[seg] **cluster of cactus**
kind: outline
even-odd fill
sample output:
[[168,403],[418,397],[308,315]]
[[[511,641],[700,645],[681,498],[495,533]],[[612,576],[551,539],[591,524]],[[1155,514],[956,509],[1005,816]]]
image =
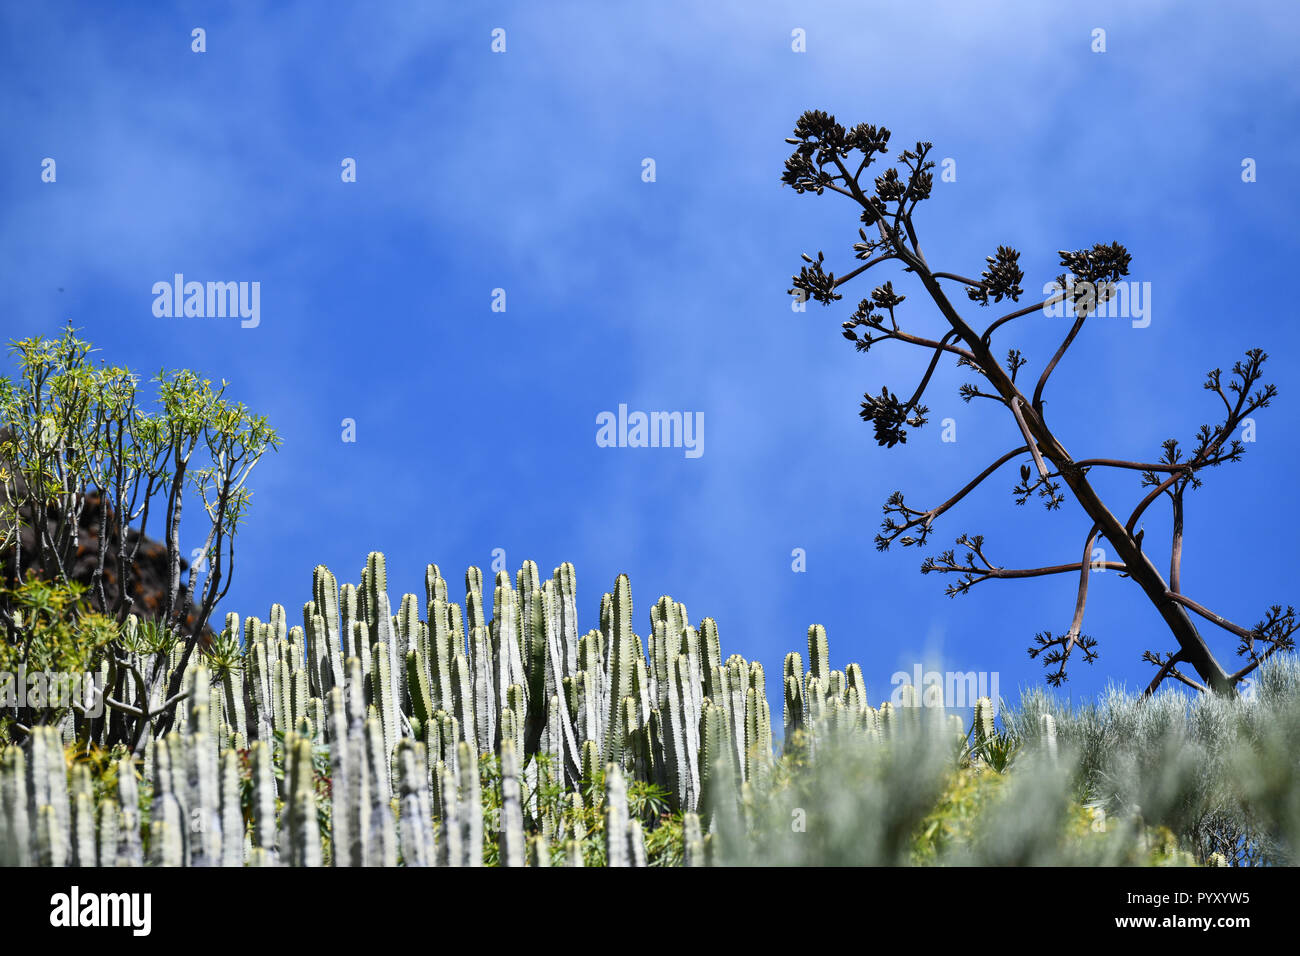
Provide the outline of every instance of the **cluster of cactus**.
[[[918,722],[923,719],[945,721],[958,740],[965,740],[967,732],[959,716],[946,712],[942,699],[922,699],[915,686],[908,684],[900,687],[898,705],[884,700],[878,709],[870,706],[860,666],[851,662],[844,671],[830,669],[827,635],[822,625],[813,625],[808,632],[809,671],[804,672],[802,656],[797,651],[787,653],[784,664],[784,732],[787,742],[800,735],[814,754],[819,740],[824,741],[838,734],[862,734],[877,740],[890,737],[900,720]],[[987,704],[987,712],[991,721],[992,703],[982,698]],[[939,691],[936,685],[927,685],[926,692]]]
[[[733,809],[773,766],[772,728],[762,666],[735,654],[724,661],[713,619],[690,625],[685,606],[664,595],[651,607],[648,643],[634,632],[631,590],[625,575],[600,599],[600,629],[579,632],[574,568],[564,563],[544,582],[531,560],[514,577],[498,572],[488,619],[480,569],[467,570],[465,605],[449,601],[447,584],[436,564],[426,568],[423,616],[417,595],[405,594],[392,612],[383,555],[371,553],[357,585],[342,585],[320,565],[299,626],[288,627],[284,608],[274,605],[266,621],[229,614],[212,655],[187,667],[180,721],[162,737],[143,739],[139,761],[121,745],[111,755],[117,786],[96,803],[86,767],[75,764],[70,780],[63,771],[63,746],[90,747],[101,724],[72,713],[61,726],[35,728],[25,748],[8,747],[0,761],[0,862],[192,865],[479,865],[486,841],[479,761],[498,761],[500,809],[488,839],[505,865],[547,862],[557,840],[566,863],[582,862],[574,846],[583,838],[541,793],[559,786],[572,807],[596,800],[603,811],[605,860],[611,865],[645,863],[644,821],[628,813],[627,783],[652,785],[682,822],[682,858],[700,863],[718,810]],[[836,734],[855,731],[878,740],[901,718],[889,703],[870,708],[860,669],[830,670],[824,629],[809,629],[809,672],[796,652],[785,660],[785,735],[797,734],[811,752]]]

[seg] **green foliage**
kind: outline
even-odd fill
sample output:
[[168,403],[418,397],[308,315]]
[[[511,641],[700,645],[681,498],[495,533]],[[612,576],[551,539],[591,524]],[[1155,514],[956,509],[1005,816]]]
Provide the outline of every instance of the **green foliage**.
[[[134,371],[94,360],[94,349],[70,327],[54,338],[32,337],[10,343],[17,370],[13,379],[0,375],[0,668],[24,662],[29,671],[98,672],[108,683],[105,698],[113,715],[94,726],[97,745],[127,744],[138,756],[150,736],[158,737],[174,727],[186,667],[217,603],[227,593],[233,576],[234,538],[250,502],[249,474],[264,454],[281,443],[265,419],[229,397],[227,382],[216,384],[192,370],[160,371],[151,381],[155,393],[151,402]],[[161,597],[150,595],[150,606],[133,607],[133,563],[146,533],[160,539],[171,576]],[[9,707],[9,732],[20,738],[34,725],[57,723],[66,716],[60,710]],[[217,655],[218,677],[234,668],[238,647],[228,640]],[[95,529],[97,547],[90,547],[83,524]],[[179,570],[193,552],[200,554],[183,576]],[[206,513],[197,525],[181,516]],[[183,505],[194,499],[202,511]]]
[[0,601],[12,609],[10,633],[7,640],[0,641],[0,671],[16,673],[21,664],[29,671],[46,671],[81,674],[91,670],[103,648],[120,635],[120,628],[111,618],[92,610],[87,600],[87,587],[77,582],[56,583],[31,576],[14,588],[0,586]]

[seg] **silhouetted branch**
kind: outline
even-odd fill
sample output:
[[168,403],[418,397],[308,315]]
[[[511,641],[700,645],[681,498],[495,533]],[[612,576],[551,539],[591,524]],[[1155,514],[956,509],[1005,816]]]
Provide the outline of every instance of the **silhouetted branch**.
[[876,535],[876,550],[884,551],[902,533],[918,526],[924,526],[920,538],[914,539],[909,537],[902,540],[904,546],[924,544],[932,521],[954,506],[1004,464],[1029,449],[1021,445],[997,459],[944,503],[927,511],[920,511],[906,507],[901,491],[893,493],[887,501],[883,509],[886,516],[895,513],[907,515],[909,519],[905,524],[899,524],[887,517],[882,524],[882,531],[891,532],[888,536],[881,534]]
[[[1181,462],[1176,440],[1165,442],[1165,460],[1155,463],[1101,457],[1075,462],[1043,417],[1045,387],[1099,303],[1113,298],[1118,281],[1129,273],[1131,255],[1116,242],[1058,253],[1065,272],[1057,278],[1056,291],[1043,302],[1009,311],[978,334],[956,309],[942,282],[963,285],[968,299],[982,306],[1008,299],[1018,303],[1023,293],[1019,250],[1000,244],[977,279],[952,271],[932,271],[922,252],[911,214],[931,192],[930,143],[899,153],[899,168],[888,168],[874,178],[874,189],[861,177],[877,156],[887,153],[890,131],[865,124],[846,129],[823,111],[809,111],[799,117],[782,181],[800,193],[830,190],[851,196],[863,212],[853,255],[865,264],[838,278],[824,270],[824,255],[807,256],[793,287],[826,305],[843,298],[837,290],[850,279],[891,258],[917,277],[949,328],[941,337],[922,336],[901,330],[894,309],[902,300],[887,282],[873,290],[841,328],[859,351],[867,352],[874,344],[891,338],[930,349],[931,355],[919,386],[906,402],[886,388],[864,395],[860,417],[874,424],[877,442],[887,448],[906,442],[907,428],[923,426],[927,411],[920,403],[944,352],[983,376],[983,380],[958,386],[963,401],[983,398],[1009,408],[1025,444],[997,461],[941,506],[924,512],[907,506],[900,491],[886,501],[876,548],[886,550],[895,539],[907,546],[925,543],[935,520],[1016,455],[1029,451],[1033,464],[1023,463],[1013,492],[1019,505],[1037,493],[1053,511],[1064,502],[1064,484],[1093,522],[1080,563],[1018,570],[997,567],[984,556],[982,536],[963,536],[957,540],[971,549],[962,564],[951,551],[925,561],[921,570],[960,574],[962,580],[948,588],[949,595],[963,592],[982,580],[1079,573],[1075,615],[1065,634],[1038,633],[1031,657],[1043,655],[1050,684],[1064,681],[1066,660],[1079,648],[1088,661],[1096,659],[1095,640],[1081,633],[1090,571],[1095,567],[1117,570],[1140,586],[1178,642],[1177,656],[1151,658],[1161,670],[1152,687],[1171,676],[1189,686],[1231,694],[1238,675],[1230,678],[1197,630],[1192,613],[1222,624],[1243,639],[1239,653],[1250,655],[1253,664],[1291,642],[1295,621],[1278,610],[1252,631],[1229,624],[1181,594],[1185,490],[1201,485],[1200,470],[1242,457],[1244,444],[1231,436],[1248,414],[1267,405],[1277,390],[1270,384],[1251,394],[1266,354],[1255,349],[1233,367],[1234,380],[1224,386],[1219,369],[1209,373],[1205,387],[1219,395],[1227,415],[1219,428],[1201,427],[1193,453]],[[1028,360],[1015,349],[1008,351],[1005,371],[988,345],[995,330],[1016,319],[1067,301],[1074,308],[1071,327],[1038,378],[1030,398],[1017,385],[1017,374]],[[1133,533],[1138,519],[1154,500],[1167,492],[1175,510],[1168,585],[1142,550],[1143,532]],[[1088,475],[1092,467],[1139,471],[1146,493],[1125,526],[1094,490]],[[1115,547],[1120,560],[1089,565],[1090,549],[1101,535]],[[1204,681],[1203,685],[1177,672],[1176,662],[1188,663]],[[856,151],[862,154],[853,174],[844,159]]]

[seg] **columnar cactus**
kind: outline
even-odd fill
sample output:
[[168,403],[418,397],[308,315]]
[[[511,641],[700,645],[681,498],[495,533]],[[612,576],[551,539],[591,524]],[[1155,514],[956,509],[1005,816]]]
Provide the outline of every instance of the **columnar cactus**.
[[974,718],[972,734],[972,744],[978,749],[994,739],[996,735],[992,701],[987,697],[979,697],[976,702],[974,709]]
[[118,802],[121,815],[120,838],[116,857],[118,866],[139,866],[143,861],[143,850],[141,836],[142,822],[140,812],[137,773],[133,760],[127,756],[121,756],[117,765]]
[[405,738],[398,746],[400,820],[399,839],[401,858],[407,866],[432,866],[436,859],[428,793],[428,784],[422,745]]
[[232,750],[225,753],[221,759],[221,851],[220,865],[225,867],[242,865],[245,837],[245,829],[240,798],[239,755]]
[[32,864],[31,849],[33,844],[28,813],[27,773],[25,754],[21,748],[11,747],[0,753],[0,865],[11,866],[26,866]]
[[274,855],[277,845],[276,807],[277,791],[272,763],[273,755],[269,744],[261,740],[253,742],[250,748],[250,757],[253,799],[252,808],[253,831],[252,835],[253,845]]
[[315,868],[321,865],[322,853],[314,785],[315,776],[311,741],[293,732],[285,738],[287,791],[286,798],[289,813],[288,834],[288,861],[290,865]]
[[805,726],[804,675],[801,655],[797,651],[786,654],[783,668],[784,700],[783,723],[785,739],[789,740],[795,731]]
[[607,865],[611,867],[625,867],[630,865],[627,798],[626,787],[622,772],[618,764],[611,762],[605,766],[605,844]]
[[440,822],[438,844],[438,865],[457,867],[464,865],[463,829],[460,817],[460,804],[456,775],[444,764],[440,762],[438,776],[440,781],[438,789],[438,800]]
[[[606,858],[611,865],[644,865],[654,817],[628,818],[629,784],[660,786],[684,823],[682,850],[688,865],[704,864],[714,840],[734,840],[773,766],[773,734],[764,667],[734,654],[724,658],[715,621],[706,617],[692,627],[684,605],[665,594],[650,607],[646,646],[634,630],[631,585],[623,574],[600,600],[599,629],[579,630],[575,570],[565,563],[544,580],[534,562],[495,577],[490,620],[485,613],[482,571],[468,569],[464,605],[449,601],[447,583],[436,564],[425,567],[424,606],[410,593],[390,608],[384,557],[376,551],[368,557],[358,585],[340,584],[326,567],[315,567],[300,626],[288,627],[284,606],[273,604],[266,620],[227,614],[222,638],[229,645],[243,632],[242,654],[213,666],[193,660],[182,678],[186,696],[172,735],[141,739],[140,755],[117,753],[115,791],[96,799],[83,768],[66,773],[63,746],[95,723],[34,728],[27,746],[0,751],[0,863],[139,865],[147,861],[160,865],[482,865],[484,847],[496,844],[506,865],[547,865],[553,849],[569,865],[582,865],[588,801],[605,814]],[[898,724],[923,720],[913,688],[904,688],[901,707],[871,708],[860,666],[831,669],[826,631],[816,624],[808,630],[808,671],[800,651],[786,656],[779,686],[787,746],[801,740],[814,761],[833,735],[885,741],[898,736]],[[500,815],[484,818],[480,760],[495,753],[500,761]],[[328,797],[317,797],[316,749],[328,751]],[[977,706],[976,743],[991,732],[991,702]],[[138,700],[133,673],[117,679],[124,699]],[[1053,749],[1055,730],[1044,714],[1042,738]],[[147,654],[131,650],[131,664],[145,673]],[[945,727],[959,718],[934,711]],[[246,826],[243,801],[252,802]]]
[[500,748],[501,780],[502,795],[499,840],[500,859],[503,866],[518,867],[525,864],[525,838],[515,742],[510,739],[503,739]]
[[150,825],[150,865],[169,867],[181,866],[185,860],[183,818],[179,804],[172,792],[168,791],[155,795],[155,802],[160,806],[161,812],[155,809]]
[[686,812],[683,817],[683,864],[688,867],[699,867],[708,864],[705,857],[704,840],[699,815],[693,812]]
[[820,625],[813,625],[809,627],[807,639],[808,643],[809,663],[810,672],[820,681],[823,687],[828,687],[830,680],[829,653],[827,637],[824,627]]
[[680,654],[669,661],[665,685],[667,718],[664,737],[668,779],[681,809],[695,809],[698,805],[701,783],[699,768],[699,737],[700,717],[690,685],[691,667],[688,657]]
[[457,753],[460,766],[460,775],[458,783],[458,802],[461,812],[463,865],[471,867],[482,866],[484,824],[482,806],[482,799],[477,754],[463,741],[457,745]]
[[544,833],[540,833],[528,840],[528,865],[535,867],[551,867],[551,859],[549,841]]
[[[98,865],[105,867],[116,866],[118,849],[121,837],[121,812],[115,800],[110,796],[106,796],[101,802],[98,809]],[[235,860],[227,863],[223,860],[223,865],[237,866],[243,860]]]
[[1056,731],[1056,722],[1053,716],[1047,712],[1039,715],[1040,727],[1040,732],[1045,751],[1050,759],[1056,760],[1058,756],[1058,749]]
[[493,663],[494,656],[491,633],[486,625],[473,625],[470,629],[469,640],[471,651],[469,662],[472,672],[472,694],[473,708],[478,723],[474,741],[481,752],[490,752],[497,735],[497,709],[494,695],[495,679]]
[[626,575],[620,574],[616,582],[615,589],[608,602],[606,641],[608,645],[606,705],[603,710],[607,716],[604,758],[607,762],[621,763],[623,746],[623,729],[619,719],[619,711],[623,698],[632,693],[634,659],[641,657],[634,646],[635,636],[632,630],[632,603],[630,583]]

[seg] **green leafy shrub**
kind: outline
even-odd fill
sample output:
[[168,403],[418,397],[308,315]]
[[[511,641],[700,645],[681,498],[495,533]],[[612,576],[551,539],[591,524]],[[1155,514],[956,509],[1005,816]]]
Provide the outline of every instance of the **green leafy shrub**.
[[[76,724],[77,733],[90,733],[98,745],[125,743],[138,754],[146,736],[165,734],[173,725],[183,677],[218,601],[228,592],[233,577],[235,532],[248,511],[251,493],[246,480],[263,455],[281,441],[265,420],[227,396],[228,384],[215,384],[192,370],[160,371],[154,378],[155,394],[151,403],[131,369],[93,361],[93,347],[69,327],[59,337],[21,339],[11,343],[18,374],[0,377],[0,663],[68,673],[100,673],[111,718]],[[163,551],[152,572],[162,579],[137,603],[138,557],[153,518]],[[59,722],[65,714],[13,705],[5,708],[9,733],[22,739],[33,726]],[[197,508],[206,520],[182,522],[183,513],[193,515]],[[191,549],[201,557],[181,573]],[[182,548],[182,532],[190,539],[199,549]]]

